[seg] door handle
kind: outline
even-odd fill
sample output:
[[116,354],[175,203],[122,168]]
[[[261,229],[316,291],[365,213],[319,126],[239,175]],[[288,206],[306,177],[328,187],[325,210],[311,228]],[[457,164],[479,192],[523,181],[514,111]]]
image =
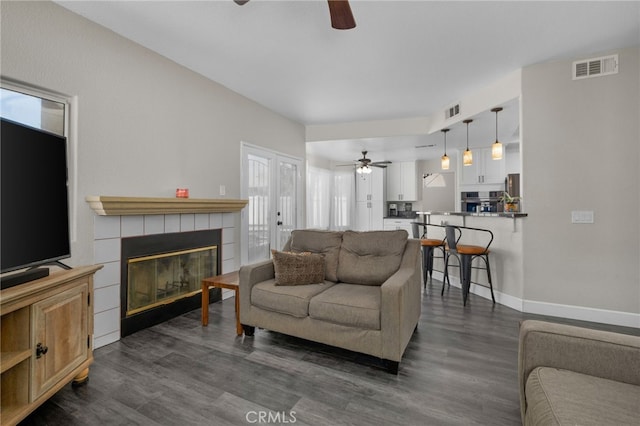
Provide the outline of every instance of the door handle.
[[281,221],[277,221],[277,225],[279,226],[283,224],[283,222]]

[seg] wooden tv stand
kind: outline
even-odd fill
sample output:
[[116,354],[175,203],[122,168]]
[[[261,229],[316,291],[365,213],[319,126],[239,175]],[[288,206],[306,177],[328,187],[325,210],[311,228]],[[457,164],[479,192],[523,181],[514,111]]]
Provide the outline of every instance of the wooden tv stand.
[[92,348],[93,342],[93,276],[103,265],[92,265],[56,272],[46,277],[0,291],[0,342],[1,390],[0,417],[2,425],[15,425],[72,380],[80,384],[87,380],[89,367],[93,360]]

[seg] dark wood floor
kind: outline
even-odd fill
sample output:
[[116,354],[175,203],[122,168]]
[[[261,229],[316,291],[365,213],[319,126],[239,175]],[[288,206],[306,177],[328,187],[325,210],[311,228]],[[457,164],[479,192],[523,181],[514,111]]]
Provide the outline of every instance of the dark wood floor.
[[[200,309],[129,336],[113,344],[97,349],[88,384],[79,388],[65,387],[24,421],[23,425],[227,425],[254,424],[345,425],[520,425],[516,370],[518,323],[525,318],[544,318],[518,312],[473,295],[466,307],[462,306],[460,290],[453,287],[441,297],[439,283],[434,280],[433,289],[423,296],[422,319],[406,351],[397,376],[386,373],[377,359],[259,329],[254,338],[235,337],[233,299],[210,305],[209,327],[200,326]],[[637,334],[639,330],[551,318],[556,321]]]

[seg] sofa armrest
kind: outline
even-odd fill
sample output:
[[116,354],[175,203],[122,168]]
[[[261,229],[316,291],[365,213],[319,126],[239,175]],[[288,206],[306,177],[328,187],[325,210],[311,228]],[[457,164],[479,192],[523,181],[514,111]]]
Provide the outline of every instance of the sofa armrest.
[[247,318],[251,303],[251,290],[254,285],[267,280],[275,278],[275,272],[273,262],[272,260],[265,261],[249,265],[242,266],[239,271],[239,285],[240,307],[240,318]]
[[563,369],[640,386],[640,337],[605,331],[594,330],[580,327],[534,320],[526,320],[521,323],[519,339],[518,371],[521,413],[523,424],[526,409],[525,386],[527,378],[532,370],[540,366]]
[[399,362],[405,348],[413,333],[421,315],[421,283],[420,252],[419,240],[408,240],[407,245],[400,268],[386,281],[381,285],[381,326],[383,358]]

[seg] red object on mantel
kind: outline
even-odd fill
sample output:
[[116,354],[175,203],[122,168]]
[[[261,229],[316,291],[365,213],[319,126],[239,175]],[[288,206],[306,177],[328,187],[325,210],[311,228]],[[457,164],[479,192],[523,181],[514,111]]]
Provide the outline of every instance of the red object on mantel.
[[189,198],[189,192],[188,188],[179,188],[177,189],[176,190],[176,197],[179,198]]

